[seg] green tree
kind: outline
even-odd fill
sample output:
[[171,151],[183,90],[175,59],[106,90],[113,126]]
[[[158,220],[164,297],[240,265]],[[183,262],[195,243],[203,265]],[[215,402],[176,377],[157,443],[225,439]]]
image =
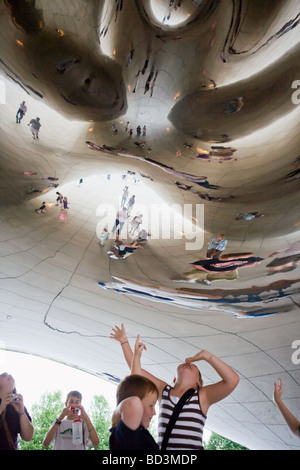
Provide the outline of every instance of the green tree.
[[102,394],[98,396],[94,396],[91,405],[89,412],[89,416],[95,428],[99,438],[100,442],[96,449],[99,450],[109,450],[109,440],[111,423],[112,411],[110,407],[108,402]]
[[205,450],[248,450],[248,449],[232,441],[217,434],[212,432],[212,433],[209,440],[207,444],[204,445]]
[[62,392],[56,391],[52,393],[46,393],[41,396],[39,403],[33,405],[31,411],[32,423],[34,427],[34,433],[33,438],[30,442],[26,442],[20,439],[19,442],[19,446],[20,450],[45,450],[42,443],[45,436],[54,421],[61,412],[63,408]]

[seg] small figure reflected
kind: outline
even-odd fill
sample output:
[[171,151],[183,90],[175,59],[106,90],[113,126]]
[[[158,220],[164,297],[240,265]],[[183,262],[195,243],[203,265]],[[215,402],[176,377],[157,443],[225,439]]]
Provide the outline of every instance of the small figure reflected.
[[22,119],[26,113],[27,111],[27,107],[25,103],[25,101],[22,101],[20,105],[16,115],[16,123],[20,123]]

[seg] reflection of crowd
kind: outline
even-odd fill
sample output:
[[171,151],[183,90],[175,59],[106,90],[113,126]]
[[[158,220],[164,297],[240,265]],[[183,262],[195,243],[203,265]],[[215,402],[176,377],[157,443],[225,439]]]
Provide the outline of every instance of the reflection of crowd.
[[[151,234],[144,228],[140,228],[143,221],[143,214],[139,213],[133,216],[130,222],[131,228],[126,227],[126,231],[130,237],[135,237],[135,239],[128,242],[119,238],[120,236],[125,224],[129,221],[130,214],[135,204],[135,195],[129,196],[129,187],[126,185],[123,189],[120,205],[120,209],[116,212],[116,218],[114,224],[110,232],[105,227],[99,237],[100,239],[100,245],[103,247],[110,234],[114,234],[116,231],[115,239],[112,246],[107,253],[112,259],[125,259],[132,254],[133,254],[136,249],[143,248],[142,246]],[[138,233],[136,237],[136,232]]]
[[[230,280],[237,279],[236,270],[243,268],[252,267],[261,262],[263,258],[256,257],[251,253],[246,253],[222,254],[224,252],[228,242],[226,239],[224,234],[219,234],[208,243],[206,258],[192,262],[193,270],[183,273],[184,278],[179,280],[175,279],[178,282],[194,282],[198,281],[205,284],[210,285],[212,280],[222,279],[226,279]],[[207,275],[214,274],[214,277],[210,279]],[[215,275],[219,275],[219,277],[215,277]],[[228,274],[234,274],[229,276]]]

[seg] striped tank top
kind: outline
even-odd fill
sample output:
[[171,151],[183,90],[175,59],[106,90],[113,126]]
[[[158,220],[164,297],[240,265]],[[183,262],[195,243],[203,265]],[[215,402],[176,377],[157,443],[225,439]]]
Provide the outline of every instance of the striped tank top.
[[[166,450],[203,450],[203,446],[202,442],[204,425],[207,417],[202,413],[199,398],[199,394],[198,390],[196,390],[186,402],[183,407],[172,431],[168,442]],[[159,447],[161,448],[162,443],[165,430],[173,412],[173,410],[179,399],[178,397],[170,396],[171,385],[167,385],[163,391],[162,396],[158,421],[158,431],[159,435],[158,440]]]

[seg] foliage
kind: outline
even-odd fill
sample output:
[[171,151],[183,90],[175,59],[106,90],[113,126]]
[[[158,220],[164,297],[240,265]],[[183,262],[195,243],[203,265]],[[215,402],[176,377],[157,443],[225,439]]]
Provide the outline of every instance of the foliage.
[[204,445],[205,450],[248,450],[248,449],[236,443],[217,434],[212,432],[209,440],[207,444]]
[[[19,441],[19,450],[48,450],[43,447],[43,441],[47,433],[55,420],[61,413],[64,406],[62,398],[62,394],[59,390],[55,392],[43,394],[38,403],[33,405],[31,411],[32,423],[34,427],[34,433],[33,438],[30,442],[26,442],[21,439]],[[90,418],[94,426],[99,437],[100,443],[97,447],[98,450],[109,450],[109,441],[111,418],[112,413],[108,403],[104,396],[100,395],[101,396],[94,396],[91,408],[88,412]],[[52,447],[47,448],[51,449]]]
[[111,422],[112,411],[111,410],[108,402],[103,395],[98,396],[94,396],[89,413],[89,416],[95,428],[99,438],[100,442],[96,449],[99,450],[109,450],[109,441]]
[[46,450],[43,446],[43,440],[51,426],[54,421],[61,412],[63,408],[62,394],[60,391],[56,391],[52,393],[46,393],[41,396],[39,403],[33,405],[31,411],[32,423],[34,427],[34,433],[33,438],[30,442],[26,442],[20,439],[19,442],[19,450]]

